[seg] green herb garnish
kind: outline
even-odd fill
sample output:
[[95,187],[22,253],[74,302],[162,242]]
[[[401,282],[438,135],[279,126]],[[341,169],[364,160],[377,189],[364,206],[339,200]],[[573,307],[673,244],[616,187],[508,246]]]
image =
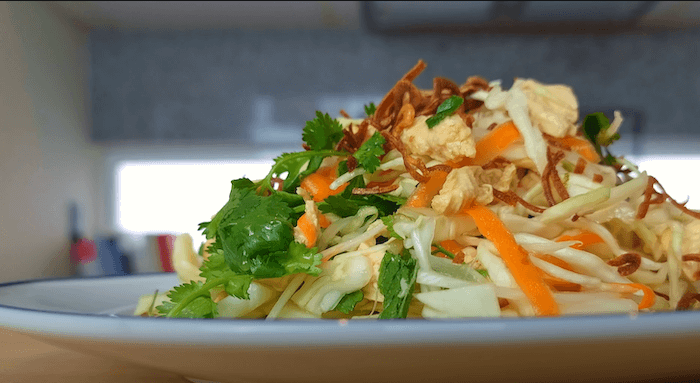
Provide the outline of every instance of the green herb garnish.
[[436,114],[425,121],[429,129],[431,129],[438,124],[445,118],[452,114],[464,103],[464,99],[462,97],[453,95],[442,103],[437,109]]

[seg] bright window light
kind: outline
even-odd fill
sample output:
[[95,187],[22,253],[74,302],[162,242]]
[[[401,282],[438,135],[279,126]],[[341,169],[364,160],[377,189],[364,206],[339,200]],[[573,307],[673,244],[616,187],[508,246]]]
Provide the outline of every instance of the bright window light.
[[205,239],[197,229],[200,222],[209,221],[227,201],[231,186],[230,181],[238,178],[245,177],[255,180],[264,177],[272,165],[272,161],[245,162],[241,161],[222,162],[190,161],[123,161],[116,166],[116,226],[119,231],[134,234],[172,234],[189,233],[193,237],[195,245]]
[[700,179],[696,178],[697,170],[700,166],[700,156],[696,155],[676,156],[646,155],[629,159],[637,164],[641,170],[656,178],[670,196],[680,203],[685,202],[689,197],[689,201],[686,206],[691,209],[700,209]]

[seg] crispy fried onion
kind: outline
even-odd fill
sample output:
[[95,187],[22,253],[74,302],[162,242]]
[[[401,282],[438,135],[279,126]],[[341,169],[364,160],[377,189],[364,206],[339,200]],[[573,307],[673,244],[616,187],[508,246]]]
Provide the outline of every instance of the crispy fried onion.
[[345,129],[343,129],[343,136],[336,146],[334,150],[344,150],[350,153],[354,153],[362,144],[366,136],[369,124],[369,121],[365,120],[359,126],[356,133],[353,130],[353,126],[352,124]]
[[389,185],[377,185],[372,187],[362,188],[352,188],[352,194],[360,195],[379,194],[383,194],[388,193],[397,189],[398,189],[399,185],[397,184],[393,184]]
[[412,104],[408,103],[403,105],[399,111],[397,118],[397,122],[391,130],[392,134],[396,136],[396,137],[400,137],[402,131],[407,128],[413,125],[415,117],[415,108]]
[[655,291],[653,291],[655,295],[659,296],[659,297],[663,298],[668,301],[670,300],[670,297],[666,294]]
[[465,109],[470,110],[477,109],[483,105],[483,101],[473,99],[468,97],[479,90],[489,91],[491,88],[487,80],[478,76],[473,76],[468,78],[466,82],[460,88],[462,95],[465,99]]
[[700,262],[700,254],[685,254],[687,255],[683,255],[681,259],[685,262],[685,261],[689,261]]
[[607,264],[611,266],[618,267],[618,273],[622,276],[627,276],[635,272],[641,265],[641,255],[634,253],[625,253],[613,259],[608,261]]
[[563,151],[552,152],[550,145],[547,148],[547,164],[543,172],[541,180],[545,197],[550,207],[556,204],[551,188],[550,181],[563,201],[569,198],[567,190],[560,178],[555,166],[563,159],[565,155]]
[[419,60],[417,64],[408,72],[397,83],[384,97],[376,109],[371,121],[373,125],[381,130],[385,129],[391,125],[399,109],[403,104],[403,93],[399,93],[399,98],[401,102],[397,107],[396,98],[397,90],[401,90],[404,85],[399,85],[405,82],[411,83],[427,66],[423,60]]
[[580,157],[579,157],[576,165],[574,169],[574,173],[577,174],[583,174],[587,165],[587,161],[584,158]]
[[700,302],[700,294],[691,291],[687,291],[683,296],[678,302],[676,308],[676,310],[687,310],[691,308],[692,304],[696,301]]
[[493,196],[498,199],[511,206],[516,206],[517,203],[520,203],[525,208],[537,213],[542,213],[546,209],[533,205],[520,197],[516,193],[512,191],[502,192],[496,189],[493,189]]
[[[685,213],[697,219],[700,219],[700,213],[689,209],[685,206],[687,202],[681,204],[669,196],[661,184],[653,177],[649,175],[647,187],[644,192],[644,198],[638,209],[637,219],[643,219],[646,215],[651,204],[660,204],[668,200],[672,204]],[[659,187],[662,190],[660,192],[655,189],[655,185]]]
[[411,176],[416,180],[422,183],[427,181],[429,179],[428,170],[422,160],[415,158],[410,155],[400,139],[389,132],[385,131],[380,132],[389,144],[389,148],[394,148],[398,150],[403,157],[404,165]]

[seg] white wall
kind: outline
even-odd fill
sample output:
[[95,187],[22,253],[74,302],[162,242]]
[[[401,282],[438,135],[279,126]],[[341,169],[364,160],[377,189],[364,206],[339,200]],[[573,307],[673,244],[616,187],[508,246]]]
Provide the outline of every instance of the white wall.
[[45,3],[33,2],[0,2],[0,281],[69,275],[69,228],[68,215],[69,203],[74,200],[79,203],[85,235],[94,235],[99,220],[95,213],[102,204],[98,199],[97,187],[100,183],[101,150],[88,142],[90,120],[89,97],[89,53],[87,47],[87,32]]

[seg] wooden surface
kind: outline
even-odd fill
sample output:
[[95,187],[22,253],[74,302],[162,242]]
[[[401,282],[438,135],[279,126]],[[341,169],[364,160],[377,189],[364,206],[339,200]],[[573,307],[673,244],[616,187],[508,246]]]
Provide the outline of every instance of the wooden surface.
[[176,374],[152,369],[125,362],[86,355],[72,351],[65,350],[42,342],[28,336],[0,328],[0,380],[4,383],[67,382],[76,383],[121,383],[134,382],[163,383],[189,383],[188,380]]

